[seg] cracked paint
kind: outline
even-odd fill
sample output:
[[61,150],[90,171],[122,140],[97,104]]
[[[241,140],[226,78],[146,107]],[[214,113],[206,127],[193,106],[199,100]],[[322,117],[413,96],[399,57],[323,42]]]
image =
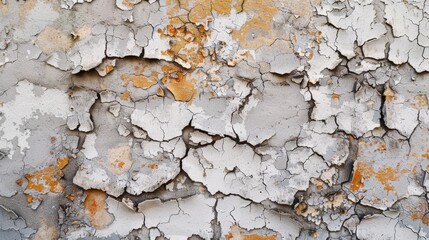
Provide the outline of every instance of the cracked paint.
[[34,0],[20,1],[2,0],[0,6],[0,239],[241,239],[245,240],[312,239],[429,239],[429,146],[429,106],[428,102],[429,78],[429,5],[425,1],[373,0],[277,0],[64,0],[56,1]]

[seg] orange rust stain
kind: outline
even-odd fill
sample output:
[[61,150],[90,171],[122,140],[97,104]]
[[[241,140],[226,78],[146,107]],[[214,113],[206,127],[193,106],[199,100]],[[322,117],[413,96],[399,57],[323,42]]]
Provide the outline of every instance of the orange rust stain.
[[28,203],[32,203],[33,201],[34,200],[32,195],[28,194],[25,195],[25,196],[27,200]]
[[314,178],[313,177],[310,181],[316,186],[317,190],[320,190],[324,188],[324,182]]
[[316,33],[316,42],[320,44],[322,40],[322,33],[323,32],[319,31]]
[[311,51],[308,56],[308,60],[312,60],[313,56],[314,58],[314,53],[315,52]]
[[76,194],[66,194],[65,197],[71,201],[73,201],[79,196]]
[[351,183],[350,189],[353,191],[357,191],[362,187],[364,186],[363,179],[363,175],[362,171],[367,168],[365,167],[363,167],[363,163],[359,162],[360,163],[357,163],[356,167],[354,170],[353,177]]
[[340,95],[335,93],[335,92],[331,95],[331,99],[335,101],[339,102],[340,98]]
[[395,96],[395,92],[390,88],[391,87],[387,85],[387,86],[383,94],[386,98],[385,104],[387,104],[391,101],[396,98]]
[[228,240],[236,239],[247,240],[275,240],[277,239],[277,235],[276,234],[270,235],[264,235],[254,234],[250,232],[243,229],[236,225],[235,225],[233,226],[232,226],[230,231],[229,233],[225,235],[225,239]]
[[128,91],[126,91],[122,94],[121,95],[121,100],[128,101],[130,98],[130,94],[131,92],[127,90]]
[[23,182],[23,179],[19,179],[15,182],[20,186],[22,186]]
[[111,163],[114,167],[123,168],[125,166],[125,162],[123,161],[118,160],[116,159],[115,161]]
[[414,221],[418,220],[422,218],[422,213],[420,212],[413,212],[411,215],[411,219]]
[[245,0],[243,6],[243,10],[251,15],[251,19],[246,22],[239,30],[234,30],[232,33],[233,38],[238,41],[243,48],[252,49],[257,49],[263,46],[270,45],[276,38],[273,31],[272,21],[267,21],[267,19],[272,19],[279,11],[277,7],[275,7],[275,2],[271,0]]
[[86,190],[85,193],[87,197],[86,198],[84,202],[85,209],[90,221],[91,225],[97,228],[102,228],[108,225],[113,220],[111,215],[107,212],[106,207],[106,201],[107,197],[106,193],[103,192],[98,190]]
[[125,145],[126,146],[121,146],[109,149],[108,152],[108,162],[111,164],[108,167],[111,172],[117,175],[123,174],[125,172],[131,167],[132,163],[130,152],[130,147]]
[[174,59],[178,62],[183,62],[189,64],[191,68],[194,68],[202,65],[205,61],[205,56],[207,55],[207,51],[204,47],[204,44],[209,36],[209,32],[201,25],[196,25],[192,23],[180,24],[178,26],[174,26],[171,19],[169,24],[166,28],[160,32],[162,38],[168,38],[172,41],[169,41],[170,46],[169,50],[163,52],[164,55],[169,56]]
[[195,86],[191,81],[187,80],[187,75],[183,73],[183,71],[173,64],[171,64],[162,66],[162,70],[165,74],[162,80],[162,84],[167,84],[167,89],[172,92],[176,100],[188,102],[195,98],[197,94],[197,90]]
[[204,3],[199,4],[197,0],[197,2],[194,7],[190,10],[189,15],[189,19],[192,23],[199,24],[203,23],[208,20],[211,20],[211,8],[210,4]]
[[121,76],[121,80],[124,81],[128,86],[129,81],[132,81],[134,86],[134,87],[138,88],[147,89],[156,84],[157,84],[157,80],[155,76],[151,76],[149,77],[138,75],[126,74],[122,74]]
[[157,95],[160,96],[164,96],[164,90],[160,88],[159,88],[157,92]]
[[303,202],[299,203],[295,208],[295,210],[299,215],[303,215],[307,210],[307,204],[306,204]]
[[148,164],[147,167],[153,169],[158,169],[158,164]]
[[391,191],[395,189],[393,187],[389,182],[398,180],[399,178],[398,174],[398,170],[389,166],[380,170],[376,173],[376,177],[380,183],[381,182],[384,186],[384,189],[387,191]]
[[166,34],[171,37],[175,36],[177,33],[177,31],[175,27],[171,25],[168,25],[166,30],[167,30]]
[[238,0],[234,2],[235,1],[229,0],[212,0],[212,10],[216,12],[221,15],[228,15],[231,13],[232,9],[235,9],[236,12],[238,12],[242,11],[242,5],[244,0]]
[[297,43],[297,38],[296,34],[292,33],[292,39],[294,43]]
[[[69,158],[66,156],[57,160],[57,164],[52,164],[40,170],[25,174],[24,176],[28,183],[24,189],[24,193],[27,199],[28,203],[32,203],[35,199],[37,193],[42,194],[53,193],[58,193],[64,191],[64,186],[62,186],[60,182],[62,177],[64,176],[62,169],[68,164]],[[16,183],[21,186],[23,185],[23,179],[19,179]],[[38,193],[31,192],[33,190]]]
[[386,145],[384,143],[380,143],[378,147],[378,150],[383,151],[387,150],[386,149]]
[[98,69],[100,72],[104,72],[106,75],[115,69],[114,68],[112,65],[107,65],[104,67],[102,66],[98,67]]
[[424,212],[426,211],[426,206],[421,206],[421,203],[420,206],[415,206],[415,211],[410,214],[410,217],[412,221],[416,221],[420,220],[423,224],[428,225],[429,225],[429,214]]
[[244,235],[242,239],[245,240],[275,240],[277,239],[277,235],[264,236],[252,234],[253,235]]
[[66,166],[67,166],[69,162],[69,158],[66,156],[62,158],[59,158],[58,161],[58,165],[60,169],[62,169]]
[[135,6],[135,4],[134,3],[129,1],[130,0],[122,0],[122,4],[128,7],[130,7],[130,8]]
[[172,64],[166,64],[168,65],[163,65],[161,68],[161,70],[165,73],[171,73],[178,72],[179,70],[179,69],[176,65]]
[[[427,150],[426,153],[420,155],[423,157],[427,159],[429,159],[429,150]],[[429,167],[429,166],[428,165],[428,167]],[[429,169],[428,168],[428,170],[429,170]]]
[[197,94],[197,90],[192,82],[188,81],[186,76],[185,74],[184,76],[182,72],[177,72],[177,78],[169,77],[169,82],[167,88],[169,90],[172,92],[176,100],[180,101],[184,101],[187,102],[192,100]]
[[85,207],[89,212],[92,215],[94,215],[99,211],[103,209],[104,209],[105,205],[106,194],[104,192],[97,190],[86,190],[85,193],[87,196],[84,202]]
[[34,190],[40,193],[45,194],[49,192],[57,193],[63,191],[64,187],[60,184],[60,180],[64,175],[61,170],[68,164],[68,156],[63,158],[59,158],[57,164],[52,164],[41,170],[34,171],[34,172],[26,174],[24,177],[27,179],[28,183],[26,190]]
[[425,214],[422,219],[421,219],[423,224],[428,225],[429,225],[429,214]]
[[389,191],[395,191],[391,183],[398,180],[401,174],[405,174],[411,171],[407,169],[401,169],[399,164],[395,167],[387,166],[382,168],[378,170],[374,170],[372,166],[367,162],[361,161],[356,164],[351,182],[350,189],[353,191],[357,191],[364,186],[364,180],[374,177],[384,186],[384,190]]

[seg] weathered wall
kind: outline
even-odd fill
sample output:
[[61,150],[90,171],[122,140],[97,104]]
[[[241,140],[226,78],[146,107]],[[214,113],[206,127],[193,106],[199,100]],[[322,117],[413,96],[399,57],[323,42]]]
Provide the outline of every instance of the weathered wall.
[[3,0],[0,4],[0,239],[248,239],[429,239],[429,209],[427,197],[429,162],[429,114],[427,94],[429,85],[429,3],[421,0],[135,0]]

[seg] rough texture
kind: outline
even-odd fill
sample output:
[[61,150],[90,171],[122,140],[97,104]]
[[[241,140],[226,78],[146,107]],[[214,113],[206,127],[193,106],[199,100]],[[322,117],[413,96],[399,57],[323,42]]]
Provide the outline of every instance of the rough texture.
[[121,239],[183,240],[212,239],[242,240],[317,239],[429,239],[429,103],[429,3],[422,0],[298,0],[28,0],[24,1],[2,0],[0,4],[0,239]]

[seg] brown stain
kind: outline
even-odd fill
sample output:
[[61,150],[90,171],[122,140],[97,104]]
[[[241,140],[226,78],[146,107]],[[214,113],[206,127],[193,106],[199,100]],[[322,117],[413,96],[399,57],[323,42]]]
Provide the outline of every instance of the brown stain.
[[65,196],[68,200],[73,201],[78,197],[78,195],[73,193],[71,194],[66,194]]
[[321,42],[323,37],[322,36],[322,32],[321,31],[317,31],[315,34],[315,39],[316,43],[320,44]]
[[292,0],[280,0],[279,2],[287,9],[293,14],[302,17],[309,17],[313,15],[312,6],[310,0],[302,0],[298,1]]
[[380,143],[378,147],[378,150],[381,151],[385,151],[386,149],[386,145],[384,143]]
[[413,212],[410,216],[413,221],[419,220],[422,219],[422,213],[420,212]]
[[311,181],[311,183],[315,185],[317,190],[320,190],[324,188],[325,184],[324,182],[318,179],[313,178],[309,180]]
[[205,3],[197,0],[194,6],[189,12],[189,19],[192,23],[197,24],[202,24],[207,21],[212,20],[211,15],[211,8],[210,4]]
[[17,180],[16,183],[20,186],[24,185],[23,184],[23,179],[21,178]]
[[38,0],[28,0],[27,2],[26,0],[22,6],[20,6],[18,15],[19,17],[19,24],[22,25],[24,24],[27,18],[27,16],[32,9],[34,9],[34,8],[38,2]]
[[158,169],[158,164],[148,164],[147,167],[153,169]]
[[429,160],[429,150],[427,150],[426,153],[421,154],[421,156]]
[[36,44],[44,53],[49,54],[61,50],[66,51],[72,48],[74,44],[74,42],[70,36],[70,35],[50,26],[47,26],[37,37]]
[[46,219],[42,218],[40,226],[37,231],[34,235],[32,239],[35,240],[54,240],[59,239],[57,228],[57,226],[55,225],[48,225]]
[[230,1],[232,0],[212,0],[212,10],[217,13],[221,15],[230,15],[233,9],[237,12],[241,12],[242,10],[242,5],[244,1],[245,0]]
[[107,194],[101,191],[97,190],[86,190],[85,193],[87,197],[84,202],[85,211],[89,218],[91,225],[97,229],[101,229],[105,227],[110,224],[113,220],[113,218],[110,214],[106,209],[106,204]]
[[307,58],[308,58],[309,61],[313,59],[314,55],[314,52],[312,51],[310,51]]
[[6,4],[0,4],[0,12],[5,15],[8,14],[9,10],[9,6]]
[[424,109],[428,107],[428,99],[426,95],[427,94],[420,94],[416,96],[415,96],[414,100],[413,107],[417,109]]
[[301,202],[297,205],[296,206],[294,210],[300,215],[303,215],[307,210],[307,204],[303,202]]
[[423,224],[428,225],[429,225],[429,214],[426,213],[422,218],[421,220]]

